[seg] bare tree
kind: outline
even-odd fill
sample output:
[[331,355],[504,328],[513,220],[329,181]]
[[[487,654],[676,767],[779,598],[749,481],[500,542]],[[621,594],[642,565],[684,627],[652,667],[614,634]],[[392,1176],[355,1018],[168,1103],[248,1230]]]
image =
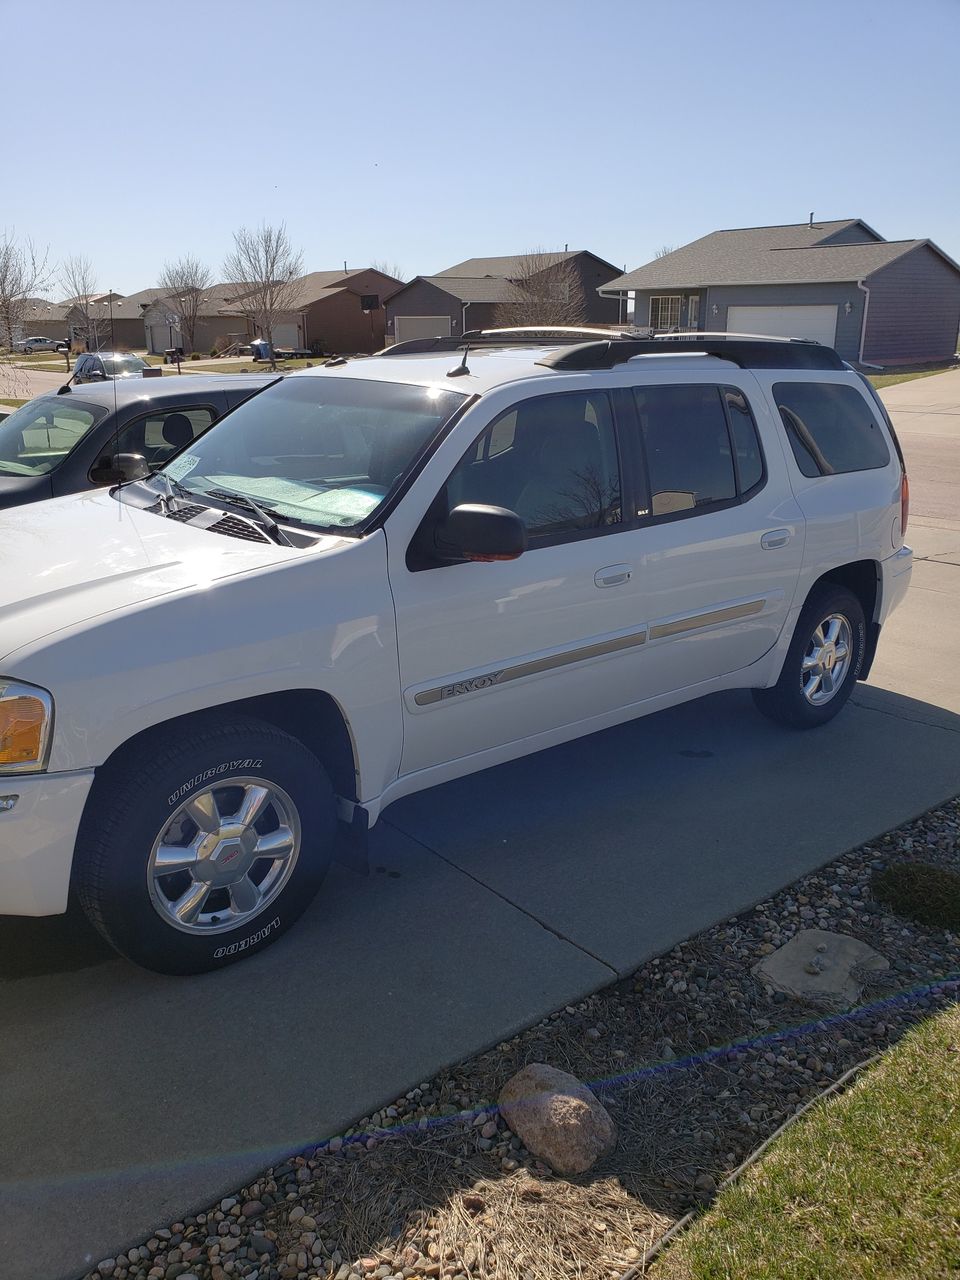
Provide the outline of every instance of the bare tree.
[[22,241],[18,240],[13,231],[0,234],[0,346],[11,346],[20,334],[27,301],[46,289],[50,283],[46,252],[40,253],[29,238]]
[[386,275],[401,282],[405,280],[404,269],[396,262],[390,262],[385,259],[376,259],[370,263],[370,269]]
[[572,259],[540,249],[522,256],[518,273],[511,279],[517,291],[514,298],[498,305],[494,319],[497,326],[510,327],[535,325],[550,326],[574,326],[583,324],[586,314],[586,297],[582,282]]
[[273,351],[273,333],[280,315],[295,309],[299,290],[299,277],[303,275],[303,255],[292,247],[284,223],[274,226],[263,223],[255,229],[241,228],[234,233],[234,249],[226,258],[223,266],[224,278],[233,288],[232,300],[250,320]]
[[198,316],[203,299],[203,294],[213,283],[212,271],[196,258],[186,255],[174,261],[164,264],[157,286],[166,296],[166,300],[177,313],[180,319],[180,329],[186,339],[188,352],[194,351]]
[[677,246],[673,245],[664,244],[655,252],[655,259],[661,259],[676,251]]
[[[60,269],[60,286],[69,304],[73,305],[80,314],[82,335],[88,350],[98,350],[100,343],[99,321],[94,300],[97,296],[96,276],[91,261],[86,256],[76,255],[65,259]],[[98,309],[103,312],[102,306]]]

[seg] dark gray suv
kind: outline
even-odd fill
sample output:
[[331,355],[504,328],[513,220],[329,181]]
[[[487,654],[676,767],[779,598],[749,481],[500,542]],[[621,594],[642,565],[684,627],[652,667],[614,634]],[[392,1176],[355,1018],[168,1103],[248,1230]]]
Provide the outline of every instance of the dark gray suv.
[[[120,378],[149,376],[144,372],[155,368],[138,356],[127,353],[115,352],[97,352],[84,354],[77,357],[73,370],[72,381],[76,383],[96,382]],[[157,366],[156,374],[162,377],[162,372]]]
[[56,497],[153,471],[186,446],[224,414],[278,378],[275,374],[192,375],[153,381],[127,379],[36,397],[0,422],[0,508]]

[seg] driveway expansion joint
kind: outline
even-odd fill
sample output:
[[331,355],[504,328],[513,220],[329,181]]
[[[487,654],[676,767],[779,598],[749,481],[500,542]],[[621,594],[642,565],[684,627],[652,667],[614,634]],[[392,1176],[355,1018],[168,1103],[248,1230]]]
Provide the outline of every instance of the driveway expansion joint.
[[528,909],[522,906],[413,834],[385,817],[379,820],[412,841],[456,871],[470,879],[479,887],[492,894],[506,904],[519,912],[562,942],[576,949],[608,970],[613,980],[619,980],[622,976],[619,970],[604,959],[564,934]]

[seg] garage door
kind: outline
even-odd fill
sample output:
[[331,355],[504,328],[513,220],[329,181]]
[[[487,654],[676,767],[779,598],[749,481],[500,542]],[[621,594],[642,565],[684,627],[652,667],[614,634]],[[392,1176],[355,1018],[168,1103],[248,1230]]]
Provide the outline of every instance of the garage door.
[[783,306],[773,307],[733,306],[727,310],[727,331],[781,337],[810,339],[830,346],[834,345],[836,336],[837,306]]
[[274,325],[273,330],[273,343],[278,348],[298,349],[300,345],[298,327],[296,323],[285,322]]
[[396,342],[432,337],[449,337],[451,330],[451,320],[448,314],[440,316],[396,316],[394,322],[395,330],[394,337]]

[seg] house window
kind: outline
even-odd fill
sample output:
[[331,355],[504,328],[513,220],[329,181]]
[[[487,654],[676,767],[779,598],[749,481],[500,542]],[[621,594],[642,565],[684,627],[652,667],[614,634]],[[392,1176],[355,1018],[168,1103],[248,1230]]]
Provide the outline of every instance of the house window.
[[699,321],[699,313],[700,299],[699,295],[695,295],[688,298],[687,326],[691,328],[696,327]]
[[680,325],[681,295],[671,295],[669,296],[653,296],[650,300],[650,327],[654,329],[668,329]]

